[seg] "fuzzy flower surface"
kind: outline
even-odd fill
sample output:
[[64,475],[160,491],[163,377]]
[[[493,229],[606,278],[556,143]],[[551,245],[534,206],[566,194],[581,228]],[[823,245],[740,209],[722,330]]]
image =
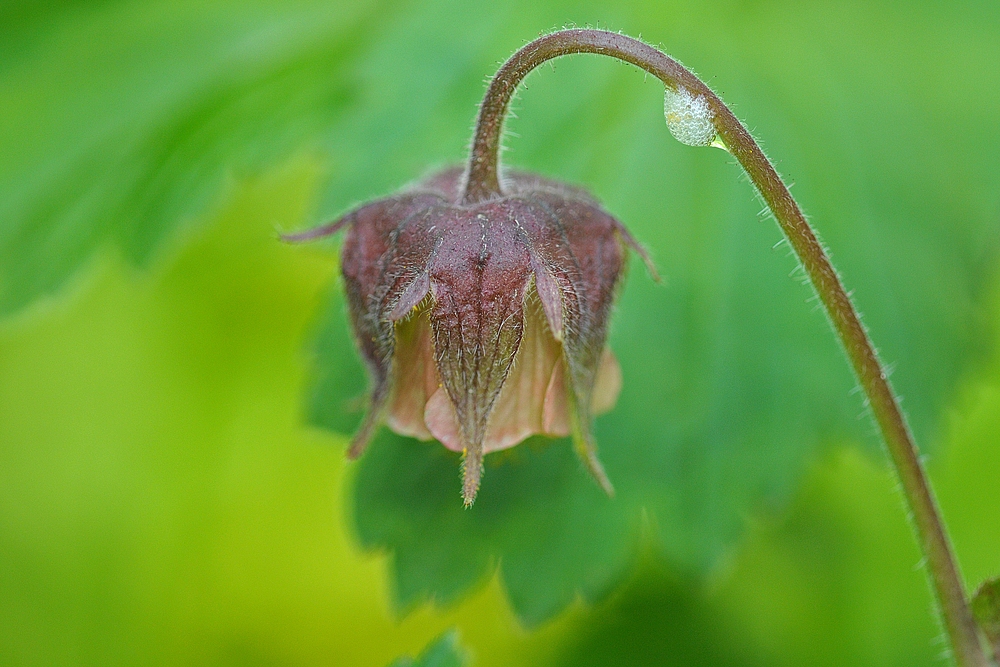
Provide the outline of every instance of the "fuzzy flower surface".
[[331,224],[284,238],[304,242],[348,229],[341,251],[341,264],[353,332],[371,379],[370,405],[348,453],[359,457],[382,422],[399,434],[440,441],[445,447],[463,453],[462,499],[471,506],[479,488],[485,454],[514,446],[533,434],[573,436],[576,448],[589,471],[609,494],[613,489],[597,456],[591,429],[592,415],[612,409],[621,387],[621,370],[606,343],[612,306],[623,276],[629,247],[649,260],[627,230],[582,189],[525,173],[510,173],[501,196],[470,205],[461,203],[462,169],[442,171],[393,196],[358,207]]

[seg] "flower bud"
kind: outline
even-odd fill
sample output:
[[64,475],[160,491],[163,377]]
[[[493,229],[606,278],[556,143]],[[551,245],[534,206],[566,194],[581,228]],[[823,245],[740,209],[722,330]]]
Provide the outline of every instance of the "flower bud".
[[383,420],[398,434],[435,440],[464,455],[463,500],[469,506],[477,495],[485,453],[512,447],[532,435],[572,436],[586,465],[608,494],[613,490],[597,457],[590,429],[593,414],[612,409],[621,386],[621,371],[606,343],[610,313],[625,268],[628,247],[646,255],[623,226],[580,189],[524,173],[515,173],[504,185],[504,195],[469,205],[459,203],[463,172],[456,168],[441,172],[396,195],[361,206],[330,225],[287,238],[294,241],[318,238],[348,227],[341,262],[353,331],[372,382],[369,410],[348,451],[351,457],[360,455]]

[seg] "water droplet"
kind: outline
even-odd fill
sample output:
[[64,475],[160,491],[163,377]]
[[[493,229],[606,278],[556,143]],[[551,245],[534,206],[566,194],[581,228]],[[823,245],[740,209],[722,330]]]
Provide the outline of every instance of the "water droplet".
[[665,91],[664,112],[667,125],[672,135],[683,144],[694,146],[706,146],[713,145],[717,137],[717,133],[712,121],[713,114],[704,96],[695,96],[682,87],[675,91],[667,87]]
[[717,135],[709,145],[713,147],[721,149],[727,152],[729,152],[728,146],[725,143],[720,136]]

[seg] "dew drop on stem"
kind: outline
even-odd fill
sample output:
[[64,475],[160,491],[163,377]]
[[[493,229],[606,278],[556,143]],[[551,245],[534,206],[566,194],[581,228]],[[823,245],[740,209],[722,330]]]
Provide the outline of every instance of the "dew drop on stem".
[[688,90],[681,88],[674,90],[669,87],[665,88],[664,113],[667,125],[672,135],[681,143],[692,146],[708,146],[712,145],[722,148],[726,148],[718,139],[711,110],[705,97],[692,95]]

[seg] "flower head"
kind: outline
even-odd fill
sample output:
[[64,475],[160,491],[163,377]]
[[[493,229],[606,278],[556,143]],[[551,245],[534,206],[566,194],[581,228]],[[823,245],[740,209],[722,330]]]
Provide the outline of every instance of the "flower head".
[[572,435],[590,472],[610,494],[613,489],[598,459],[590,430],[592,415],[612,408],[622,384],[618,364],[606,344],[610,311],[624,271],[629,246],[645,256],[625,228],[582,190],[522,172],[510,175],[502,195],[472,204],[460,203],[462,169],[442,171],[396,195],[361,206],[329,225],[287,238],[294,241],[310,240],[348,227],[341,262],[354,334],[372,380],[369,409],[348,453],[359,457],[383,419],[395,432],[424,439],[435,438],[450,449],[464,453],[463,499],[471,505],[480,484],[484,454],[516,445],[532,434]]

